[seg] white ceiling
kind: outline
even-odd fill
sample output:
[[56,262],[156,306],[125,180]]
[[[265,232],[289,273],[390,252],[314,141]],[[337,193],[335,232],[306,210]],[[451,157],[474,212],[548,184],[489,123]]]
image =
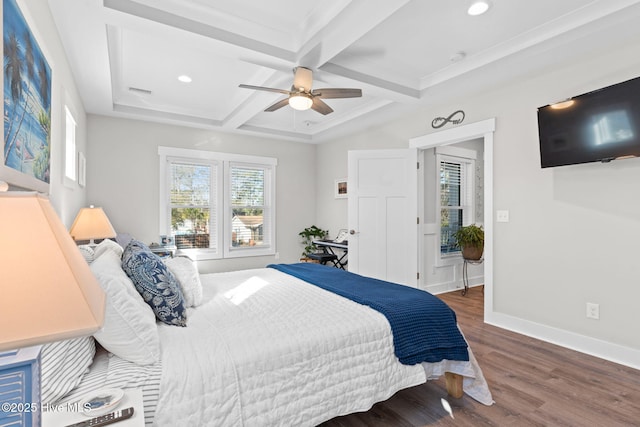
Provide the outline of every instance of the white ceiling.
[[[491,0],[492,8],[482,16],[471,17],[465,12],[472,0],[322,0],[48,0],[86,110],[93,113],[262,135],[305,142],[319,142],[396,116],[401,111],[446,101],[446,97],[484,90],[588,54],[595,55],[614,45],[640,42],[640,0]],[[335,112],[325,116],[313,111],[296,111],[287,106],[275,112],[262,111],[284,95],[238,88],[241,83],[289,90],[293,78],[292,69],[299,65],[314,69],[314,88],[331,87],[362,88],[363,98],[326,100]],[[176,80],[184,73],[194,80],[187,84]],[[464,58],[455,62],[452,58],[459,52],[464,52]],[[577,94],[558,94],[559,98]]]

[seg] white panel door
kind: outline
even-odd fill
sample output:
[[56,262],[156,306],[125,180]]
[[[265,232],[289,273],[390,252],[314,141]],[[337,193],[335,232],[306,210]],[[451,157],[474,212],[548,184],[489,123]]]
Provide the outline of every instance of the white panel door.
[[417,210],[417,149],[400,149],[398,150],[368,150],[348,151],[348,211],[349,239],[349,270],[362,275],[417,287],[417,243],[418,239]]

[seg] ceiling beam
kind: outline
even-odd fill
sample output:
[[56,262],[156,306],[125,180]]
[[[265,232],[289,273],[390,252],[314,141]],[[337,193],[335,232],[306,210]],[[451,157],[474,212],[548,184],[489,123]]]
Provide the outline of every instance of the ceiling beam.
[[[278,99],[284,96],[268,92],[245,89],[239,89],[246,92],[246,96],[243,100],[223,121],[223,127],[229,129],[237,129],[250,120]],[[250,83],[256,85],[268,87],[279,88],[288,90],[293,79],[293,74],[291,74],[285,79],[283,73],[273,69],[262,68],[260,74],[261,78]]]
[[104,7],[130,15],[145,19],[205,37],[223,42],[278,58],[290,61],[295,61],[296,56],[293,51],[285,49],[254,39],[247,37],[210,25],[167,12],[162,10],[128,0],[104,0]]
[[368,86],[373,91],[369,95],[381,97],[388,97],[398,102],[414,102],[420,99],[420,90],[405,86],[369,75],[340,66],[340,65],[329,62],[320,67],[320,70],[354,80]]
[[352,0],[329,24],[319,31],[306,43],[302,47],[298,53],[297,58],[298,64],[314,69],[319,68],[350,46],[392,15],[396,11],[411,1],[403,0],[376,2],[373,8],[370,0]]

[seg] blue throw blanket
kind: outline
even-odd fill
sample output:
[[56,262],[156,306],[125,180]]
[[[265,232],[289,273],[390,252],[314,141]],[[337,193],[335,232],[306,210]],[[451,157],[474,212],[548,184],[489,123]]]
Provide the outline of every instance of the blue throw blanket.
[[382,313],[389,321],[393,335],[395,353],[401,363],[411,365],[423,362],[438,362],[444,359],[469,361],[467,344],[457,326],[456,315],[443,301],[425,291],[376,279],[365,277],[339,269],[312,263],[299,263],[297,264],[272,264],[268,266],[298,278],[341,296],[370,307]]

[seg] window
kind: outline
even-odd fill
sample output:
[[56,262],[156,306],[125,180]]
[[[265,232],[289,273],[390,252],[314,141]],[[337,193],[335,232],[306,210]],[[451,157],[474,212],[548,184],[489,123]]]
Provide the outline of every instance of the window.
[[266,202],[269,198],[267,182],[269,174],[269,168],[256,165],[231,163],[229,167],[230,196],[228,209],[230,216],[230,220],[231,244],[228,248],[229,252],[250,247],[269,247],[271,235],[269,230],[271,213],[271,207]]
[[65,105],[65,153],[64,176],[65,184],[69,185],[76,181],[76,122],[69,108]]
[[451,161],[440,161],[439,168],[440,180],[440,251],[442,255],[459,252],[459,248],[456,248],[453,236],[459,228],[463,226],[463,205],[461,197],[463,192],[462,183],[463,164]]
[[170,184],[169,188],[170,234],[175,236],[175,242],[179,249],[212,249],[211,253],[216,253],[218,249],[215,224],[216,214],[215,194],[217,189],[216,180],[216,172],[217,166],[216,162],[203,163],[177,158],[169,158],[169,170]]
[[474,220],[474,175],[476,151],[453,147],[438,147],[436,153],[437,191],[436,212],[437,220],[440,224],[439,231],[438,265],[448,265],[447,259],[456,260],[460,254],[460,249],[455,246],[455,240],[453,236],[460,227],[468,225]]
[[198,259],[209,259],[264,255],[275,254],[275,175],[276,159],[263,157],[249,156],[165,147],[159,147],[160,163],[160,234],[174,235],[177,248]]

